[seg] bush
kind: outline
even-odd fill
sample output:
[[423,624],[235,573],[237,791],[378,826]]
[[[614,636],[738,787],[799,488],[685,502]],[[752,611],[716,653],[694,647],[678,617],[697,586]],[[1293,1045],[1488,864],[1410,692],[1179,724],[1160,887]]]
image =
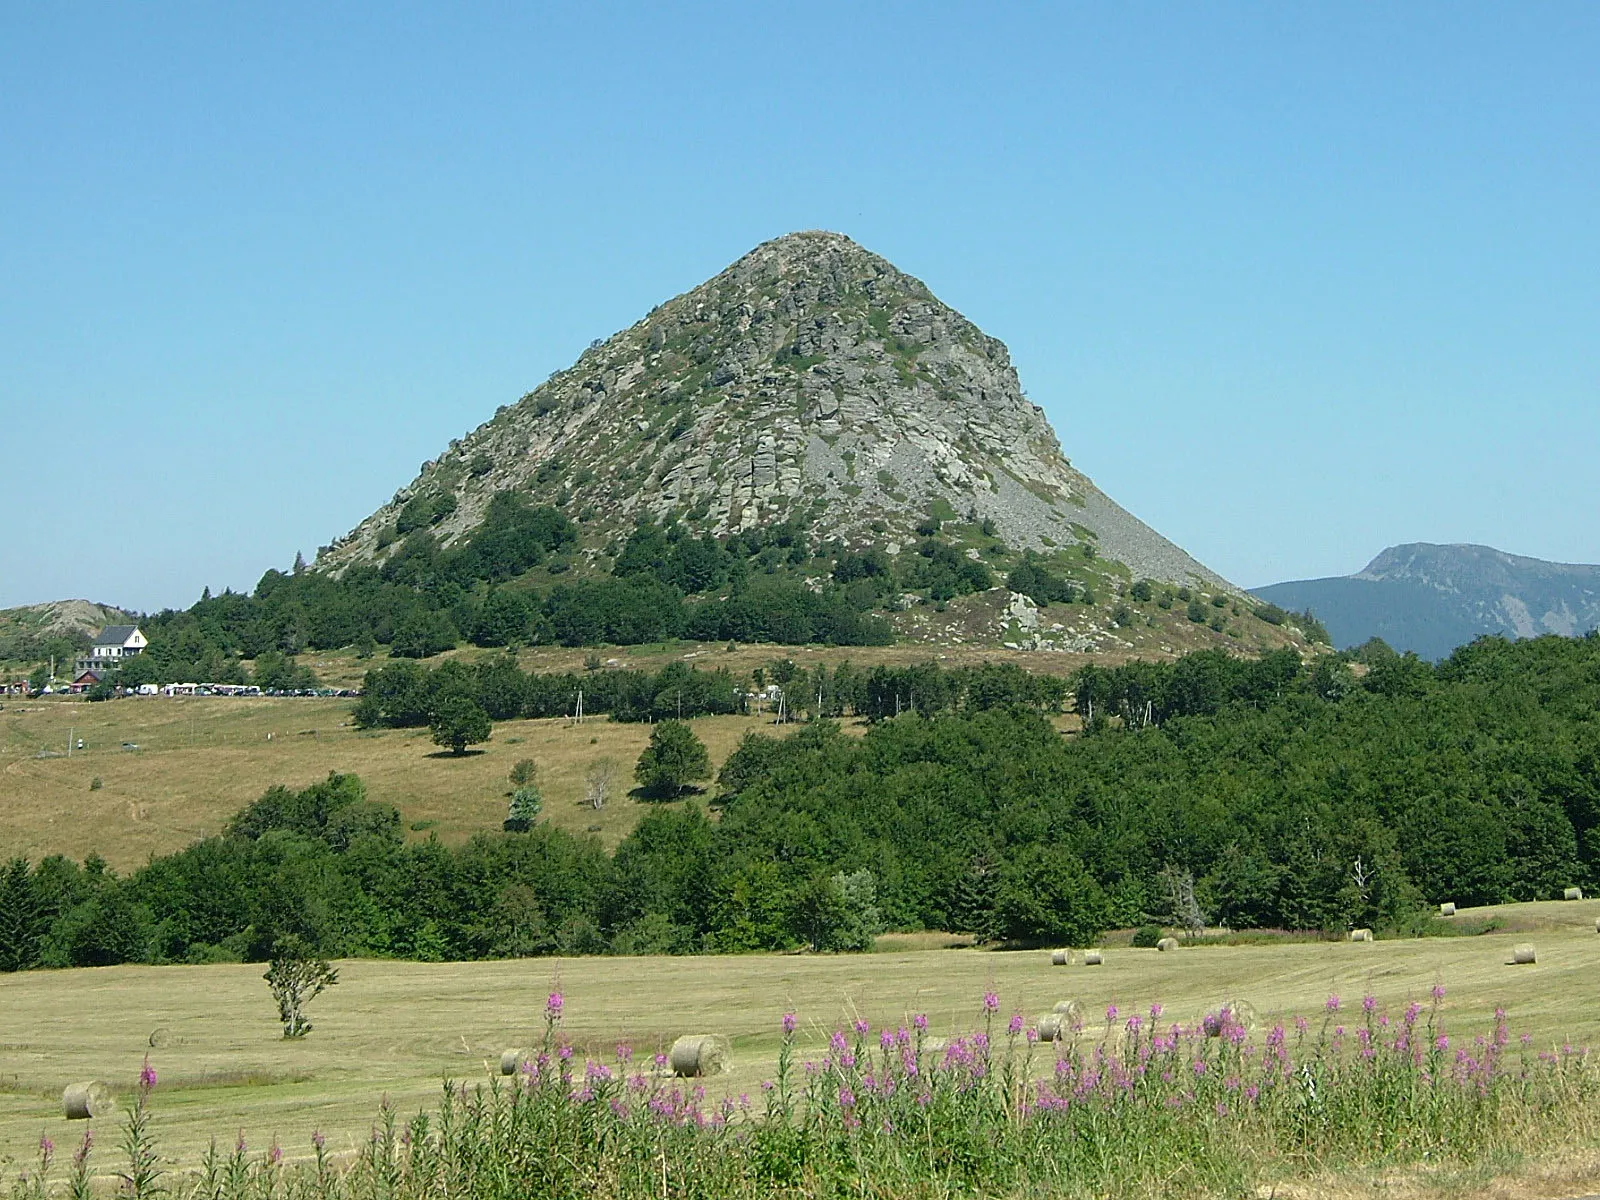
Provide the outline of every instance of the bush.
[[512,795],[507,817],[503,823],[504,830],[508,832],[526,832],[530,830],[542,810],[542,797],[537,787],[529,783],[517,788]]
[[1155,948],[1164,935],[1164,931],[1160,927],[1148,924],[1139,927],[1132,936],[1131,945],[1136,948]]
[[1201,599],[1196,598],[1189,601],[1186,611],[1187,618],[1191,622],[1197,624],[1204,624],[1208,619],[1207,607]]

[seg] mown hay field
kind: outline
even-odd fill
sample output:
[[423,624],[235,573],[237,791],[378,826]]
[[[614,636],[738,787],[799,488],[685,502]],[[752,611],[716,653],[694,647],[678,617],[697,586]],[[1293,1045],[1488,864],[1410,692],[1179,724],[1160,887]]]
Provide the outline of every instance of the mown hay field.
[[[79,859],[94,851],[122,871],[221,831],[228,818],[274,784],[302,787],[334,771],[355,772],[366,782],[371,799],[397,806],[410,837],[436,835],[451,843],[499,827],[507,812],[510,767],[522,757],[535,760],[545,804],[543,818],[574,833],[592,830],[609,848],[633,828],[645,806],[629,796],[635,763],[649,740],[650,726],[590,718],[579,726],[560,719],[497,722],[491,742],[458,759],[433,744],[426,729],[360,731],[350,722],[351,700],[310,698],[143,697],[95,704],[67,698],[9,701],[0,712],[0,858],[60,853]],[[729,716],[699,718],[690,723],[708,748],[714,771],[751,728],[780,735],[799,726],[773,726],[768,718]],[[602,756],[616,763],[616,794],[602,811],[584,803],[584,774]],[[68,740],[84,739],[85,748],[67,756]]]
[[[1048,951],[996,952],[973,949],[906,949],[940,943],[938,938],[885,939],[886,952],[859,956],[534,959],[466,964],[427,964],[362,960],[340,963],[341,982],[310,1006],[315,1029],[303,1042],[284,1043],[259,965],[107,968],[0,975],[0,1154],[26,1158],[42,1131],[61,1145],[74,1144],[83,1125],[61,1119],[60,1091],[75,1080],[104,1079],[127,1098],[146,1053],[157,1071],[156,1125],[164,1153],[189,1163],[213,1134],[226,1145],[239,1131],[258,1150],[277,1137],[290,1155],[304,1155],[313,1129],[327,1133],[331,1147],[348,1149],[367,1136],[380,1099],[386,1095],[403,1116],[433,1102],[444,1079],[477,1083],[491,1076],[504,1049],[538,1042],[546,994],[558,988],[567,999],[564,1032],[580,1050],[609,1058],[620,1042],[646,1058],[683,1033],[719,1033],[732,1039],[733,1070],[707,1081],[711,1093],[752,1093],[773,1073],[782,1012],[800,1016],[802,1055],[821,1055],[830,1030],[861,1015],[878,1028],[924,1011],[934,1036],[974,1029],[983,991],[995,988],[1002,1004],[996,1028],[1014,1011],[1035,1015],[1062,998],[1078,999],[1090,1017],[1090,1036],[1109,1003],[1128,1015],[1161,1001],[1168,1021],[1191,1022],[1228,1000],[1247,1000],[1265,1018],[1298,1012],[1320,1017],[1330,992],[1342,997],[1344,1022],[1360,1023],[1359,998],[1371,993],[1392,1010],[1445,986],[1444,1017],[1456,1039],[1487,1032],[1495,1005],[1506,1007],[1515,1033],[1533,1033],[1535,1046],[1600,1044],[1600,1011],[1593,1002],[1600,969],[1599,901],[1541,903],[1462,912],[1468,920],[1498,915],[1507,930],[1484,936],[1395,941],[1194,947],[1171,952],[1111,948],[1102,967],[1051,967]],[[1532,940],[1540,952],[1535,966],[1510,967],[1511,947]],[[101,1146],[110,1148],[117,1119],[95,1118]]]

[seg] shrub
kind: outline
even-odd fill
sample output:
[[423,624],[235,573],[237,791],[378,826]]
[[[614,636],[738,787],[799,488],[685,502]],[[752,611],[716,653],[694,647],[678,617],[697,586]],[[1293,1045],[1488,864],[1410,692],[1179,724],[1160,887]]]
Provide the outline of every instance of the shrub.
[[1136,948],[1155,948],[1164,935],[1163,930],[1157,926],[1148,924],[1139,927],[1132,936],[1131,945]]
[[506,832],[528,832],[542,810],[542,797],[537,787],[529,783],[519,787],[513,792],[508,811],[508,815],[502,825]]

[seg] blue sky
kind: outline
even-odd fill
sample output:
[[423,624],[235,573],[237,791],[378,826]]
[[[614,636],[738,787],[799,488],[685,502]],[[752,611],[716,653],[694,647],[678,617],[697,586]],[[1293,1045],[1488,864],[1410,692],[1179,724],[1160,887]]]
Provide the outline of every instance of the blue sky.
[[5,0],[0,56],[0,606],[76,595],[144,608],[190,604],[204,586],[241,588],[353,526],[444,446],[604,337],[771,237],[799,228],[836,228],[889,258],[1010,346],[1029,396],[1046,408],[1071,459],[1121,503],[1242,585],[1351,571],[1395,541],[1476,541],[1546,558],[1600,562],[1600,71],[1600,7],[1591,4],[675,5],[37,5]]

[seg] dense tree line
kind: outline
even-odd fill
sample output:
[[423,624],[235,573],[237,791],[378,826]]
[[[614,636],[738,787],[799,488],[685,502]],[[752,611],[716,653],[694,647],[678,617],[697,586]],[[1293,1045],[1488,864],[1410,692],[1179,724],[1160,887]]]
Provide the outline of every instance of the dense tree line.
[[[642,523],[616,546],[611,574],[574,574],[577,526],[562,512],[507,492],[494,496],[479,527],[451,547],[441,547],[433,527],[454,509],[436,498],[415,497],[378,539],[386,554],[381,563],[352,566],[338,576],[298,566],[293,572],[267,571],[251,594],[206,592],[190,609],[153,614],[141,622],[152,643],[123,682],[250,682],[240,661],[278,653],[289,659],[305,651],[355,646],[370,654],[385,648],[393,658],[425,658],[468,641],[479,646],[641,644],[679,638],[788,644],[879,645],[893,641],[889,623],[871,611],[898,586],[888,575],[870,586],[851,587],[830,577],[828,565],[845,552],[813,544],[794,521],[722,539],[691,536],[683,526]],[[528,586],[521,576],[540,566],[555,580],[543,589]],[[819,573],[827,581],[820,588],[805,581]]]
[[[1177,919],[1172,879],[1193,880],[1193,900],[1213,923],[1305,929],[1416,928],[1424,907],[1447,899],[1465,905],[1549,897],[1600,878],[1600,638],[1475,642],[1436,667],[1378,646],[1304,667],[1281,655],[1251,663],[1194,655],[1170,665],[1087,673],[1076,682],[1102,708],[1080,737],[1063,738],[1038,708],[1012,701],[984,706],[972,674],[954,707],[904,709],[852,737],[823,713],[785,739],[750,733],[720,770],[710,812],[696,804],[651,806],[615,853],[540,823],[525,833],[484,833],[461,847],[403,841],[398,813],[366,799],[358,780],[341,775],[299,792],[273,788],[216,836],[119,878],[101,862],[13,861],[0,876],[0,966],[261,957],[290,933],[326,953],[439,957],[858,946],[873,927],[961,929],[1017,941],[1089,942],[1108,926]],[[482,669],[513,689],[539,682],[504,663]],[[639,687],[654,712],[664,672]]]
[[628,722],[752,712],[777,706],[777,695],[783,694],[785,712],[804,718],[858,716],[879,720],[909,711],[926,714],[1019,706],[1057,712],[1071,689],[1067,680],[1031,673],[1009,663],[944,669],[935,663],[862,669],[846,661],[831,669],[823,663],[808,671],[785,658],[756,669],[748,679],[737,679],[725,668],[703,669],[679,662],[656,671],[602,669],[562,673],[523,672],[509,654],[468,666],[451,660],[431,669],[409,661],[394,661],[368,671],[354,717],[363,727],[414,727],[428,725],[447,698],[468,697],[494,720],[572,716],[581,696],[584,713]]

